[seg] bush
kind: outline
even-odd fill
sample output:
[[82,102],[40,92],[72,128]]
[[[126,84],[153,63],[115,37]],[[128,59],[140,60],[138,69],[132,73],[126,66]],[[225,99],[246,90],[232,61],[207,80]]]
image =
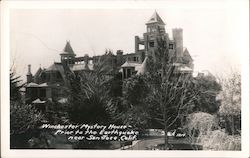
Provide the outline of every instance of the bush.
[[191,114],[187,117],[187,121],[186,126],[189,132],[190,139],[192,140],[192,143],[198,144],[202,145],[204,150],[241,150],[241,136],[239,135],[230,135],[226,133],[225,129],[221,129],[219,126],[218,121],[219,121],[217,117],[207,113],[200,112]]
[[203,149],[206,150],[241,150],[241,137],[240,135],[236,135],[232,136],[227,134],[225,131],[226,130],[216,130],[208,132],[206,135],[200,135],[199,138],[200,143],[203,145]]
[[206,133],[214,129],[218,128],[217,118],[214,116],[210,114],[202,112],[196,112],[198,113],[193,113],[188,116],[187,118],[187,122],[186,126],[188,129],[190,133],[194,130],[198,130],[200,134],[208,134]]
[[21,148],[26,147],[28,139],[35,135],[38,126],[43,117],[43,115],[30,105],[20,104],[22,103],[16,102],[11,102],[10,105],[10,132],[11,144],[11,148]]

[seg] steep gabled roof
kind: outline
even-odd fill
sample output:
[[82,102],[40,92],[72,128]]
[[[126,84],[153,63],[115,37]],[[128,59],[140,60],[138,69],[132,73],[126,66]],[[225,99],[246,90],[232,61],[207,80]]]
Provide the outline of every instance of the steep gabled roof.
[[53,63],[52,65],[48,67],[45,71],[47,72],[50,71],[61,71],[59,70],[64,68],[63,67],[61,63]]
[[137,75],[141,74],[142,75],[146,73],[147,71],[147,63],[148,57],[146,57],[140,67],[138,71],[137,70]]
[[63,50],[63,53],[66,54],[70,54],[75,55],[75,54],[71,46],[69,41],[67,41],[65,46]]
[[45,69],[45,72],[55,71],[53,72],[59,71],[59,72],[61,75],[64,81],[66,82],[66,78],[65,71],[62,64],[60,63],[58,63],[54,62],[49,68]]
[[35,72],[34,78],[38,78],[42,71],[41,67],[39,67],[39,68],[36,73]]
[[186,47],[183,53],[183,56],[184,60],[193,61],[193,60],[188,50],[187,49]]
[[165,24],[161,18],[156,11],[155,11],[153,15],[152,15],[150,19],[146,24],[158,23],[161,24],[165,25]]

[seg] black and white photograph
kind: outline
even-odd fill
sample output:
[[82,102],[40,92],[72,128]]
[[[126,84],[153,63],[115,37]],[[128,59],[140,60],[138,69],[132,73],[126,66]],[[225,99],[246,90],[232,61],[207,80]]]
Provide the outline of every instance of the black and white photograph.
[[247,116],[242,116],[243,106],[249,106],[249,100],[243,104],[243,98],[248,89],[244,89],[244,75],[243,64],[247,56],[249,45],[246,35],[248,28],[248,8],[243,6],[249,1],[180,1],[176,2],[172,1],[127,1],[125,6],[107,2],[98,7],[54,8],[13,8],[9,10],[8,20],[9,24],[8,30],[9,58],[7,64],[9,87],[7,105],[0,104],[7,108],[9,113],[3,115],[9,117],[8,146],[10,150],[76,150],[80,151],[91,150],[109,150],[111,155],[113,150],[119,150],[122,155],[122,150],[139,151],[202,151],[242,151],[244,142],[243,130],[247,124],[242,122],[244,118],[250,120]]

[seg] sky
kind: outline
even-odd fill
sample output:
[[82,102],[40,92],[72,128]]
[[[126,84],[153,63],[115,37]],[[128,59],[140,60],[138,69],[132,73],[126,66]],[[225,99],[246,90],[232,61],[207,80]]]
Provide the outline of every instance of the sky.
[[195,72],[204,70],[208,70],[214,74],[223,72],[235,67],[240,68],[241,62],[241,56],[245,51],[247,40],[248,21],[247,18],[248,12],[241,0],[240,0],[232,2],[232,4],[225,1],[206,1],[191,3],[168,1],[164,7],[159,4],[152,7],[136,7],[137,3],[133,3],[134,7],[127,7],[96,9],[98,8],[68,9],[12,9],[10,13],[10,61],[16,68],[16,73],[20,75],[24,78],[27,72],[27,65],[31,64],[33,75],[40,66],[45,68],[51,65],[55,61],[60,61],[60,55],[65,45],[67,40],[69,40],[73,49],[78,56],[89,54],[90,56],[103,54],[107,48],[116,52],[116,50],[122,50],[126,53],[134,53],[134,35],[142,36],[146,29],[145,24],[156,10],[166,24],[166,30],[171,37],[173,28],[183,28],[183,39],[184,45],[189,51],[194,60],[194,68]]

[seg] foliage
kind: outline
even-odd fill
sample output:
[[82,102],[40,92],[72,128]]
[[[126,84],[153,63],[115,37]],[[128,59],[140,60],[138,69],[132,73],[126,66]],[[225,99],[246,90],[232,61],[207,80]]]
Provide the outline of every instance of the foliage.
[[218,129],[218,120],[215,116],[208,113],[201,112],[198,112],[190,114],[187,116],[185,128],[188,129],[188,134],[193,143],[195,143],[197,137],[199,136],[209,134],[207,133],[215,129]]
[[12,68],[10,71],[10,132],[11,144],[11,148],[21,148],[26,146],[29,138],[32,137],[33,132],[37,127],[43,118],[43,115],[30,105],[27,105],[23,103],[22,98],[22,88],[24,88],[24,85],[20,79],[20,76],[16,76],[15,72]]
[[239,135],[228,135],[225,130],[226,129],[221,129],[219,125],[220,121],[217,116],[202,112],[199,112],[191,114],[187,117],[186,128],[188,129],[189,137],[194,144],[200,144],[202,145],[204,150],[240,150],[241,148],[241,136]]
[[124,101],[129,102],[126,104],[130,104],[130,106],[132,106],[143,103],[143,101],[147,95],[149,91],[149,90],[146,84],[147,84],[145,78],[143,78],[143,76],[139,75],[141,76],[133,76],[125,81],[123,85],[123,95]]
[[32,135],[32,131],[37,129],[37,128],[39,124],[43,118],[43,115],[30,105],[26,105],[19,102],[10,101],[10,129],[11,143],[11,147],[19,147],[19,146],[23,147],[27,143],[28,137],[29,139]]
[[95,65],[94,71],[89,71],[77,73],[72,72],[65,66],[66,71],[68,71],[67,77],[70,84],[69,109],[69,117],[72,122],[79,123],[102,123],[104,124],[110,122],[110,115],[108,110],[108,106],[112,100],[111,95],[111,85],[114,78],[110,73],[111,73],[107,67],[105,67],[110,65],[105,65],[106,62],[110,61],[108,54],[104,56],[104,60],[100,58],[98,64]]
[[209,132],[205,135],[201,135],[200,138],[200,143],[203,145],[203,149],[206,150],[241,150],[241,137],[240,135],[236,135],[232,136],[227,134],[224,130],[214,130]]
[[125,80],[123,84],[123,93],[122,97],[118,98],[119,102],[119,105],[115,106],[117,107],[115,113],[114,117],[115,117],[120,120],[123,124],[131,125],[134,127],[140,128],[141,129],[145,129],[149,124],[149,119],[150,115],[147,110],[147,104],[145,104],[145,99],[147,98],[149,91],[144,76],[139,75],[137,76],[132,76],[132,77]]
[[225,128],[227,133],[232,134],[240,134],[241,128],[241,77],[239,72],[235,71],[228,75],[228,76],[220,78],[220,82],[222,86],[222,90],[220,94],[219,93],[219,97],[221,100],[221,106],[219,110],[219,114],[221,119],[221,124],[222,128]]
[[195,112],[199,111],[208,113],[213,114],[217,112],[218,112],[220,106],[220,102],[216,100],[216,97],[221,90],[221,85],[217,82],[215,77],[211,76],[203,76],[199,77],[199,76],[195,78],[195,81],[197,85],[198,86],[194,87],[198,92],[199,90],[199,94],[198,94],[194,103],[195,106],[193,108],[191,112]]
[[[176,57],[168,52],[168,47],[167,40],[164,35],[157,40],[158,49],[146,57],[147,61],[147,73],[143,75],[139,76],[132,77],[124,82],[124,93],[123,104],[128,109],[126,115],[130,117],[130,122],[135,122],[141,119],[145,125],[140,124],[144,127],[150,123],[156,123],[167,133],[170,128],[175,128],[178,122],[184,118],[188,109],[192,107],[199,91],[196,91],[194,88],[195,84],[191,75],[187,74],[177,73],[176,72],[177,67],[172,64],[176,61]],[[168,140],[167,142],[167,137],[165,134],[165,148],[167,148]],[[134,116],[135,112],[138,116]]]
[[25,84],[20,82],[23,82],[20,79],[21,76],[16,76],[15,72],[12,68],[10,71],[10,99],[13,101],[21,101],[22,97],[22,87],[23,89]]
[[[157,64],[151,64],[153,65],[157,65],[150,68],[151,72],[148,73],[149,76],[153,74],[153,77],[149,77],[149,79],[156,78],[152,80],[147,80],[150,88],[150,95],[148,96],[148,100],[147,104],[151,104],[151,113],[153,114],[154,118],[158,123],[162,125],[162,127],[166,134],[172,128],[176,128],[176,126],[181,125],[183,119],[184,120],[187,113],[188,109],[191,109],[193,105],[199,91],[194,90],[195,84],[193,81],[192,75],[183,73],[179,73],[177,69],[178,69],[174,64],[176,61],[176,57],[174,54],[170,54],[168,50],[168,45],[165,38],[159,38],[157,42],[158,44],[158,48],[156,52],[156,57]],[[165,149],[169,148],[168,147],[168,138],[165,133]],[[149,58],[149,62],[152,63],[152,59]]]
[[51,100],[47,100],[46,105],[44,106],[48,107],[46,109],[46,113],[44,113],[44,119],[52,124],[61,124],[59,123],[63,124],[68,122],[68,118],[67,107],[65,103],[61,103],[55,100],[49,101]]
[[220,94],[220,98],[222,102],[222,104],[220,108],[220,114],[225,115],[239,115],[241,112],[241,77],[239,72],[233,72],[226,78],[220,78],[220,81],[222,85],[222,91]]
[[[240,75],[237,71],[230,74],[225,77],[218,78],[222,90],[217,96],[220,100],[221,104],[218,111],[213,115],[206,113],[202,112],[198,112],[190,114],[187,118],[187,122],[186,126],[189,130],[189,134],[190,138],[194,143],[198,143],[203,145],[203,149],[208,150],[241,150],[241,138],[240,134],[241,128],[241,82]],[[203,104],[208,104],[211,102],[207,101]],[[213,86],[209,84],[205,84],[205,85]],[[206,88],[209,89],[209,87]]]
[[11,132],[10,130],[11,135],[14,134],[19,134],[24,133],[30,129],[34,129],[39,122],[40,122],[42,118],[42,114],[35,109],[35,108],[30,105],[21,104],[17,102],[12,102],[11,100],[10,107],[10,116]]

